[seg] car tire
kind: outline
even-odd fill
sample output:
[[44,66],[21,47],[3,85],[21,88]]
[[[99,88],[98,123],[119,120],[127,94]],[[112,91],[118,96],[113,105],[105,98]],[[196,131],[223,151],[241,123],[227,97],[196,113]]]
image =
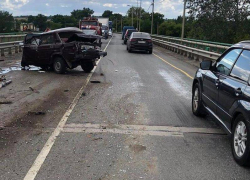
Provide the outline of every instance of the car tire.
[[124,44],[126,44],[128,42],[124,40]]
[[56,57],[54,60],[53,67],[54,71],[59,74],[61,74],[65,73],[66,69],[66,64],[64,60],[60,57]]
[[152,54],[152,50],[149,50],[149,54]]
[[244,117],[241,114],[236,117],[236,118],[233,125],[232,132],[231,143],[232,153],[235,160],[239,165],[244,166],[250,166],[250,129],[249,125],[246,121]]
[[87,62],[82,64],[81,65],[81,66],[84,72],[89,73],[93,70],[94,66],[95,65],[91,62]]
[[132,52],[131,48],[128,48],[128,52],[131,53]]
[[25,60],[25,56],[22,56],[21,65],[23,67],[28,66],[27,62]]
[[194,86],[192,94],[192,111],[195,116],[202,116],[206,115],[203,104],[202,103],[201,96],[201,92],[200,87],[198,83],[197,82]]

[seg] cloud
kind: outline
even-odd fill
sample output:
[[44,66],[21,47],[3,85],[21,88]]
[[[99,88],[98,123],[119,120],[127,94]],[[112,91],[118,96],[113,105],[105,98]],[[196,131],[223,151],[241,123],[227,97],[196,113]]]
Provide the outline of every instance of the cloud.
[[117,5],[115,4],[107,3],[102,5],[105,7],[115,7]]
[[49,4],[47,3],[44,5],[49,6]]
[[29,0],[3,0],[3,2],[0,2],[1,9],[11,10],[18,9],[19,9],[23,6],[29,2]]

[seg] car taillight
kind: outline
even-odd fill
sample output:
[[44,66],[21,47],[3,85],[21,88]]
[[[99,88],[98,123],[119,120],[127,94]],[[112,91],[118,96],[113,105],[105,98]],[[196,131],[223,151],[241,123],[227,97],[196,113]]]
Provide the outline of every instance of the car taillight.
[[152,43],[152,40],[148,40],[146,41]]
[[132,39],[129,41],[133,42],[137,40],[136,39]]

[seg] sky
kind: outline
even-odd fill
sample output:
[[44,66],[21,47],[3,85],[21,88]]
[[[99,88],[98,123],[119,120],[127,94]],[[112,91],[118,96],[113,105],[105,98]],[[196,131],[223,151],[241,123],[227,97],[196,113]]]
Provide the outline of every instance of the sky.
[[[110,10],[114,13],[119,13],[126,16],[126,13],[129,8],[130,7],[126,5],[137,6],[137,1],[138,0],[0,0],[0,10],[8,11],[14,15],[12,16],[28,15],[32,15],[43,14],[48,16],[58,14],[69,15],[75,9],[81,9],[84,7],[94,10],[94,16],[101,16],[105,10]],[[158,12],[164,14],[166,18],[170,19],[175,18],[180,15],[182,15],[183,7],[183,0],[155,0],[155,12]],[[152,12],[152,6],[150,7],[152,0],[142,0],[142,7],[147,11]]]

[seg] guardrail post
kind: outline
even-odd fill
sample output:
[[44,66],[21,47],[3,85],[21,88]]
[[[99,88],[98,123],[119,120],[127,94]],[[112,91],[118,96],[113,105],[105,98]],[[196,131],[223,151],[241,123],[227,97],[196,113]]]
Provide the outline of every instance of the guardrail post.
[[1,52],[1,56],[4,56],[4,49],[2,47]]
[[8,54],[12,54],[12,48],[10,46],[8,49]]
[[19,46],[19,52],[22,52],[22,46]]
[[15,53],[18,53],[18,46],[15,46]]

